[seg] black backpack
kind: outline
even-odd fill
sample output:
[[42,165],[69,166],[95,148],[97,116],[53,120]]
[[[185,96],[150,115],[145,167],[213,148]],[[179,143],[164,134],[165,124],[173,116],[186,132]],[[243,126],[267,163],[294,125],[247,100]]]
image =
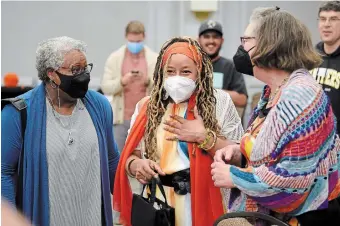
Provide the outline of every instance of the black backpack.
[[23,168],[24,148],[25,133],[27,118],[27,105],[24,100],[24,99],[16,97],[17,98],[10,98],[1,100],[1,110],[8,104],[12,104],[20,113],[21,118],[21,122],[22,144],[22,150],[21,150],[19,159],[18,164],[17,180],[16,193],[16,206],[18,210],[22,211],[23,207]]

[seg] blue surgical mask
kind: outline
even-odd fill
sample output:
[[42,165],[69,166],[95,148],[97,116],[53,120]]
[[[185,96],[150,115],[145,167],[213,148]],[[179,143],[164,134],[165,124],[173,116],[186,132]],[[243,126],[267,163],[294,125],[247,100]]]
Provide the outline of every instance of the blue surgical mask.
[[143,42],[128,42],[127,45],[128,50],[133,54],[138,54],[142,50],[144,46]]

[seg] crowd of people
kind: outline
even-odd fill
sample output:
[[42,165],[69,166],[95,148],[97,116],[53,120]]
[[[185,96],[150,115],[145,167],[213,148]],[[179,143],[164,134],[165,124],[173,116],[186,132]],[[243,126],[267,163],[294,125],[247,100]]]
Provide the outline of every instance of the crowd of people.
[[[101,87],[103,94],[113,97],[111,102],[97,91],[88,90],[93,64],[87,61],[85,43],[66,36],[47,39],[39,44],[36,53],[36,67],[41,84],[23,95],[8,101],[1,114],[1,183],[2,198],[8,214],[8,225],[15,225],[15,218],[28,225],[21,215],[16,215],[8,204],[19,210],[28,221],[35,225],[132,225],[133,192],[147,197],[150,191],[142,188],[156,178],[163,184],[164,194],[157,187],[156,198],[169,204],[174,210],[174,226],[210,226],[225,213],[248,211],[268,214],[290,225],[312,226],[317,225],[340,225],[340,139],[339,135],[340,101],[340,1],[328,1],[319,8],[318,19],[321,42],[314,48],[308,28],[289,12],[274,7],[254,9],[233,59],[227,59],[219,55],[224,41],[222,25],[218,22],[210,20],[202,23],[198,30],[198,38],[186,37],[175,37],[165,42],[157,54],[144,44],[145,28],[141,22],[131,21],[124,30],[127,43],[109,56],[106,62]],[[243,76],[252,76],[265,83],[260,100],[253,111],[247,127],[243,129],[240,110],[246,106],[248,96]],[[263,225],[262,221],[254,221],[254,225]],[[117,220],[112,214],[117,213]]]

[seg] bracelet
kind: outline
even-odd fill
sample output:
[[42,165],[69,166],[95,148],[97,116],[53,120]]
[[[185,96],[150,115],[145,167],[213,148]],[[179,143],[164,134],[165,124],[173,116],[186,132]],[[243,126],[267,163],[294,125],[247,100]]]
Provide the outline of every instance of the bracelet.
[[136,160],[134,157],[133,159],[129,161],[127,169],[127,173],[130,177],[135,178],[135,174],[134,176],[131,172],[130,166],[131,167],[132,162]]
[[201,149],[204,149],[204,146],[207,144],[211,137],[211,135],[210,131],[211,133],[210,129],[207,129],[207,135],[202,143],[197,146]]
[[216,144],[217,140],[217,136],[215,132],[211,131],[209,132],[212,133],[213,137],[213,142],[211,146],[207,148],[204,148],[205,151],[211,150]]

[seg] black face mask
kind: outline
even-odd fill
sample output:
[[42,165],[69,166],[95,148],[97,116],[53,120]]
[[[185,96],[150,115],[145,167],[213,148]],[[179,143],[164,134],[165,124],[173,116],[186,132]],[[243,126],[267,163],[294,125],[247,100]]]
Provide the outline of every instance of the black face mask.
[[74,76],[70,76],[62,74],[56,71],[61,81],[61,84],[59,85],[60,89],[66,93],[73,98],[84,98],[88,90],[88,85],[90,81],[90,74],[87,70],[79,74]]
[[233,58],[234,63],[235,67],[238,72],[252,76],[254,76],[253,71],[253,67],[249,53],[250,50],[254,48],[255,46],[253,47],[248,51],[247,52],[241,44]]

